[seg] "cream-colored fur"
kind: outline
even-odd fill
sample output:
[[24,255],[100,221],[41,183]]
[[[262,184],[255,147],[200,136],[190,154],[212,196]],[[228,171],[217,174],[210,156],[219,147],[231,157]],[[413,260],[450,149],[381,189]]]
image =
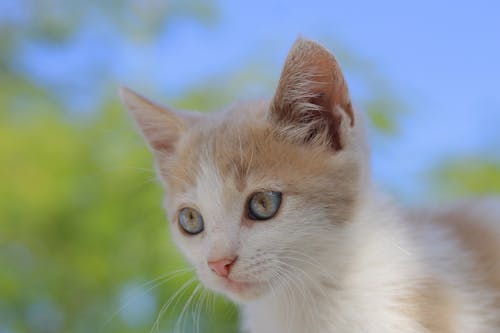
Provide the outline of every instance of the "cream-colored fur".
[[[500,333],[500,201],[496,200],[419,212],[405,212],[378,191],[370,180],[369,159],[362,118],[352,108],[346,84],[335,58],[318,43],[298,39],[287,58],[276,94],[270,102],[263,101],[236,105],[220,113],[207,115],[175,112],[152,102],[125,88],[121,89],[121,96],[155,155],[157,170],[167,193],[165,203],[174,240],[194,267],[204,285],[225,295],[241,305],[243,312],[243,331],[253,333],[308,332],[405,333]],[[280,191],[283,196],[278,215],[267,221],[253,221],[245,214],[250,194],[262,190]],[[189,236],[179,228],[177,213],[181,207],[193,207],[204,217],[204,232]],[[237,256],[227,279],[210,271],[207,261]]]

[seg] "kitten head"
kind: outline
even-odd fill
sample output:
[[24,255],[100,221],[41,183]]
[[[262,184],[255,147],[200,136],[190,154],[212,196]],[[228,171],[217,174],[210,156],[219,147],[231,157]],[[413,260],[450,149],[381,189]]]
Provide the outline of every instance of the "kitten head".
[[238,104],[220,113],[206,114],[177,112],[152,102],[125,88],[121,89],[121,96],[154,154],[158,173],[167,193],[165,204],[173,237],[182,251],[195,268],[201,281],[208,287],[221,292],[238,301],[243,301],[261,297],[296,280],[320,274],[326,261],[335,260],[335,254],[324,250],[342,244],[342,231],[352,218],[363,179],[366,156],[358,118],[353,111],[345,81],[335,58],[324,48],[315,42],[299,39],[290,51],[283,69],[277,90],[272,100]]

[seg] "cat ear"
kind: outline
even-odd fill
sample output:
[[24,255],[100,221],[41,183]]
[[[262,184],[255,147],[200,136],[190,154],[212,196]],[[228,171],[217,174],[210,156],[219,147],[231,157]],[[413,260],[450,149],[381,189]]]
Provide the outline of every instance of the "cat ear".
[[343,149],[345,129],[350,126],[354,126],[354,116],[347,86],[339,65],[332,54],[322,46],[315,42],[299,38],[294,44],[287,57],[274,98],[271,104],[270,119],[280,134],[302,143],[314,142],[328,145],[335,150]]
[[132,117],[135,121],[148,144],[154,152],[173,153],[177,142],[186,128],[186,121],[179,115],[165,107],[158,104],[142,96],[126,87],[119,88],[119,94],[122,101],[129,110]]

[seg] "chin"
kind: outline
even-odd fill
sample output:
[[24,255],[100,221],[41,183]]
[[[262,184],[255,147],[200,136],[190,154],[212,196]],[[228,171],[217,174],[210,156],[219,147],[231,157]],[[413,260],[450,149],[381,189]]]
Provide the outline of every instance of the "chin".
[[210,283],[205,285],[209,288],[224,295],[229,298],[233,301],[237,303],[245,303],[259,298],[264,296],[267,292],[267,287],[265,283],[261,282],[243,282],[237,281],[227,278],[220,278]]

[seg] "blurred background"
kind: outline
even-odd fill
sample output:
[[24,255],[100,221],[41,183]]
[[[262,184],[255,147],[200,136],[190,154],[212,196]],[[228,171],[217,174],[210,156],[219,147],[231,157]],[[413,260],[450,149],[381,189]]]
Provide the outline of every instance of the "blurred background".
[[170,106],[208,112],[222,107],[234,100],[271,96],[288,49],[299,34],[320,41],[335,53],[346,73],[356,107],[366,111],[372,144],[374,176],[381,188],[392,194],[399,202],[409,205],[436,204],[465,196],[500,194],[500,2],[483,0],[472,2],[422,0],[414,3],[395,1],[262,1],[132,0],[116,1],[78,0],[0,0],[0,333],[105,332],[237,332],[238,312],[231,304],[207,292],[196,292],[191,272],[183,270],[186,266],[171,242],[161,205],[162,193],[153,173],[151,156],[118,101],[115,91],[121,83]]

